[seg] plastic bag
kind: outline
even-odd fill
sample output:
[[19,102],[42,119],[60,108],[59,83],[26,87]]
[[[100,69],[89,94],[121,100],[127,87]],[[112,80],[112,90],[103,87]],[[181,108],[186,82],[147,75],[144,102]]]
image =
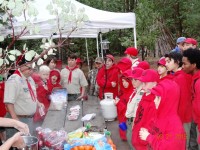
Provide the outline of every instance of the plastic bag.
[[43,112],[40,110],[44,108],[40,107],[37,107],[36,111],[33,117],[33,121],[36,122],[40,122],[38,121],[44,120],[46,114],[45,113],[43,109]]

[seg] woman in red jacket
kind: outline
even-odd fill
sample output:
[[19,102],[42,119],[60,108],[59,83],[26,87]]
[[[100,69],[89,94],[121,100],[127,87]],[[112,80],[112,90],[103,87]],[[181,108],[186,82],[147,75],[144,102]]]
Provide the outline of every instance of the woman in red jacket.
[[174,81],[166,79],[162,81],[154,88],[150,91],[156,96],[154,100],[155,105],[156,109],[156,113],[153,115],[155,116],[150,119],[151,120],[147,127],[143,127],[143,126],[140,128],[139,135],[141,139],[148,142],[146,149],[161,150],[185,150],[186,148],[186,135],[183,128],[182,123],[177,113],[178,105],[179,102],[176,100],[178,99],[180,95],[180,91],[179,87]]
[[114,99],[117,95],[118,97],[118,68],[115,66],[114,61],[114,57],[111,55],[106,55],[106,62],[105,66],[102,67],[99,71],[96,78],[98,86],[99,86],[99,96],[100,100],[102,100],[104,96],[104,94],[108,92],[113,93],[113,97]]
[[185,73],[182,69],[182,54],[174,52],[171,52],[168,56],[169,59],[168,60],[166,63],[166,65],[169,71],[173,71],[174,73],[174,75],[173,80],[179,85],[180,89],[180,94],[178,108],[178,114],[183,124],[185,131],[187,135],[187,148],[189,147],[190,131],[191,124],[192,118],[192,101],[191,84],[192,76],[188,74]]

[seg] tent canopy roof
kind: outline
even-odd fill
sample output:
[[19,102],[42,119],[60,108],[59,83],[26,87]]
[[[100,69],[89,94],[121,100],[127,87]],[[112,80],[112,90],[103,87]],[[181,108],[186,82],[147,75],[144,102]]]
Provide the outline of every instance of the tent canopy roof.
[[[71,4],[75,5],[76,9],[76,10],[84,8],[85,10],[85,14],[89,17],[88,21],[85,21],[82,27],[77,29],[71,33],[72,29],[72,25],[67,24],[63,30],[62,28],[62,37],[66,36],[70,33],[70,37],[96,38],[97,37],[99,32],[104,33],[108,32],[112,30],[130,28],[135,28],[136,22],[134,13],[122,13],[110,12],[96,9],[89,6],[83,4],[74,0],[71,0]],[[30,39],[46,37],[50,37],[53,33],[52,33],[56,28],[57,24],[56,20],[56,16],[50,15],[49,11],[46,9],[47,5],[53,0],[35,0],[34,5],[37,9],[39,13],[36,20],[33,18],[29,18],[34,24],[38,25],[41,30],[42,31],[38,34],[32,34],[28,32],[23,36],[20,38],[25,39]],[[15,31],[15,35],[16,35],[20,33],[22,29],[22,25],[24,21],[24,17],[22,16],[16,18],[16,22],[14,22]],[[12,33],[12,31],[8,29],[0,29],[3,35],[13,34]],[[54,37],[58,37],[57,35]],[[51,19],[51,24],[50,22]]]

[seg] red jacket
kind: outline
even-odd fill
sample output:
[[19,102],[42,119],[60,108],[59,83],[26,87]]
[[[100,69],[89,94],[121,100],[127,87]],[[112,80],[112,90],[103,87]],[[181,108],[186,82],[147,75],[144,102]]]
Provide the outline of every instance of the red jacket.
[[[53,71],[50,71],[49,80],[47,82],[48,89],[51,93],[53,89],[56,88],[62,88],[62,86],[60,84],[61,77],[59,71],[55,70],[51,70]],[[56,84],[52,84],[52,77],[54,76],[58,77],[57,78]]]
[[44,87],[45,86],[43,85],[48,84],[43,82],[39,75],[35,74],[33,74],[32,77],[35,82],[36,86],[37,97],[38,101],[44,104],[45,108],[45,114],[46,114],[50,105],[49,94],[50,96],[50,91],[45,89]]
[[161,101],[159,106],[154,117],[151,120],[147,128],[150,134],[148,135],[147,139],[148,143],[148,147],[149,149],[158,150],[185,150],[186,148],[186,135],[181,121],[177,113],[178,106],[179,102],[177,100],[180,96],[180,89],[178,85],[173,81],[169,80],[163,80],[165,81],[159,83],[153,90],[161,97]]
[[[130,95],[133,93],[133,88],[131,80],[126,80],[129,84],[130,85],[126,88],[124,88],[122,82],[122,78],[120,78],[120,85],[123,87],[120,87],[120,90],[121,94],[119,96],[120,99],[116,106],[117,106],[117,110],[118,118],[119,123],[124,122],[126,122],[126,118],[125,115],[127,107],[127,104],[129,100]],[[120,129],[119,130],[119,131],[121,139],[126,140],[126,131],[124,131]]]
[[193,119],[196,124],[197,122],[199,132],[200,130],[200,71],[197,72],[197,73],[193,75],[192,80],[192,104],[193,112],[192,116],[193,114]]
[[140,150],[146,150],[147,144],[147,142],[146,141],[142,141],[139,137],[139,131],[141,127],[147,127],[147,125],[150,120],[155,112],[155,106],[153,102],[155,98],[155,95],[151,94],[148,95],[144,94],[140,102],[139,103],[138,110],[137,108],[136,116],[134,121],[134,125],[132,131],[132,143],[135,149]]
[[5,82],[0,82],[0,117],[4,117],[6,113],[6,108],[4,102],[4,92]]
[[181,70],[182,71],[178,71],[174,74],[174,78],[173,80],[179,85],[180,89],[180,95],[178,109],[178,114],[183,124],[184,123],[188,123],[192,121],[192,105],[191,88],[191,84],[192,76],[188,74],[187,74]]
[[[114,65],[109,69],[105,69],[105,66],[102,67],[99,71],[97,75],[97,78],[96,78],[98,86],[99,86],[99,98],[102,99],[103,99],[104,92],[105,93],[109,92],[113,93],[113,97],[114,99],[117,95],[118,97],[118,68]],[[116,86],[114,87],[113,88],[111,82],[116,82]]]

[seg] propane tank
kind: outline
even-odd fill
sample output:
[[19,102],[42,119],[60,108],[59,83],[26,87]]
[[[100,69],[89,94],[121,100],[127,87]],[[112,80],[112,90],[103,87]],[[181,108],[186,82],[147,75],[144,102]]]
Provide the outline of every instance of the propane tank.
[[101,100],[100,103],[103,117],[104,117],[106,121],[114,121],[117,116],[117,109],[114,103],[113,97],[113,93],[105,93],[105,99]]

